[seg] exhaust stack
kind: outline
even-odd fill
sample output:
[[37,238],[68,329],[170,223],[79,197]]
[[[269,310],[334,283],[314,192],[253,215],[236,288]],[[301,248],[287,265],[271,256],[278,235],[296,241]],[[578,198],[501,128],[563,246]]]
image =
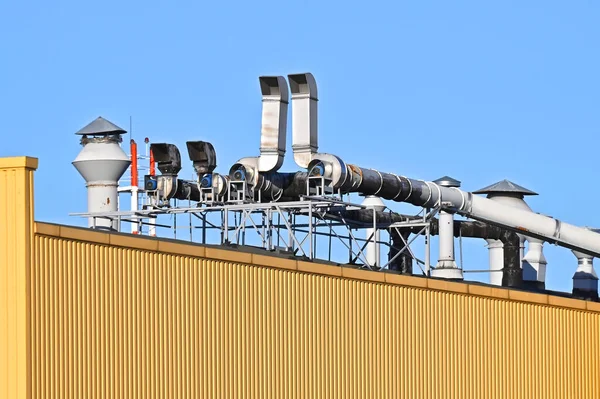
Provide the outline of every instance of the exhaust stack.
[[307,168],[311,160],[313,155],[317,153],[318,147],[318,118],[317,109],[318,95],[316,82],[314,76],[310,73],[304,73],[302,74],[294,74],[288,75],[289,82],[292,95],[292,136],[293,142],[292,147],[296,164],[303,168]]
[[[86,181],[88,196],[88,212],[92,213],[103,212],[112,212],[118,210],[118,181],[132,162],[120,146],[121,137],[126,131],[105,119],[99,116],[98,118],[78,131],[75,135],[82,135],[81,142],[83,148],[72,164]],[[98,229],[119,230],[118,222],[106,219],[90,217],[87,225]]]

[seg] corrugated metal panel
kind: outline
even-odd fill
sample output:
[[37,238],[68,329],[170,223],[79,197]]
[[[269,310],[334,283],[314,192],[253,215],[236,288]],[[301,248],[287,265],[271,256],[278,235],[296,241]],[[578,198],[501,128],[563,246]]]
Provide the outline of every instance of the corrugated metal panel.
[[422,397],[523,398],[599,398],[600,316],[596,313],[473,296],[186,257],[79,242],[45,236],[35,236],[35,264],[31,271],[32,311],[33,397],[62,398],[172,398],[177,397],[296,398],[339,397],[347,398]]

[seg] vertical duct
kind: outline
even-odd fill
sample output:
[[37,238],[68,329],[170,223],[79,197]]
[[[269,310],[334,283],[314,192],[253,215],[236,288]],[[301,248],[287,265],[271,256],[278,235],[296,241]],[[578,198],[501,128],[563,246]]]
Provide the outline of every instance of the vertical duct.
[[262,112],[261,133],[260,156],[258,162],[258,168],[259,172],[273,172],[279,170],[283,163],[286,146],[288,101],[289,101],[288,86],[283,76],[263,76],[259,78],[262,96]]
[[[456,265],[454,253],[454,224],[453,213],[446,210],[441,210],[439,220],[439,259],[434,269],[431,270],[431,276],[434,277],[459,280],[463,280],[463,271]],[[447,176],[445,176],[433,182],[443,187],[454,188],[460,187],[460,181]]]
[[[380,266],[380,249],[379,244],[380,234],[379,229],[369,228],[365,229],[365,231],[367,242],[365,252],[366,260],[370,266]],[[365,206],[368,210],[374,210],[381,213],[386,207],[381,198],[371,195],[367,195],[361,205]]]
[[[93,213],[118,211],[118,182],[131,163],[129,158],[120,146],[121,137],[126,131],[101,117],[99,117],[78,131],[75,135],[82,135],[81,142],[83,148],[76,158],[72,163],[77,170],[86,181],[88,196],[88,212]],[[118,230],[119,226],[117,221],[104,218],[89,217],[88,225],[97,229]]]
[[[531,209],[524,200],[524,195],[538,195],[538,194],[506,179],[483,188],[472,193],[477,194],[487,194],[487,198],[495,201],[527,211],[531,211]],[[501,241],[492,239],[487,239],[489,254],[490,283],[494,285],[502,285],[503,276],[501,271],[504,267],[503,245]],[[527,265],[523,277],[529,284],[534,285],[544,284],[545,272],[545,262],[543,265],[538,262],[534,262],[535,258],[540,256],[538,253],[542,248],[535,245],[529,247],[535,249],[529,257],[533,263]],[[523,254],[526,237],[519,233],[520,245],[520,257],[524,262],[525,258]],[[543,270],[538,270],[541,266]]]
[[303,168],[307,168],[312,159],[312,155],[316,153],[318,149],[318,118],[317,109],[318,95],[316,82],[314,76],[310,73],[304,73],[302,74],[294,74],[288,75],[289,82],[292,95],[292,147],[296,164]]
[[261,146],[260,144],[260,157],[246,157],[238,160],[230,169],[231,180],[245,180],[249,186],[253,190],[259,182],[259,172],[275,172],[282,166],[286,147],[287,115],[289,96],[287,85],[284,76],[261,76],[259,80],[262,96]]

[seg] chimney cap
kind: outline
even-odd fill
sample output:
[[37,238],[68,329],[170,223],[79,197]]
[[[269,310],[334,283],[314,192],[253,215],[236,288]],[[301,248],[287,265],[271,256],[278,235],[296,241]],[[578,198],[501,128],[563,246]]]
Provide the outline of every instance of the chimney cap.
[[100,116],[74,134],[79,135],[92,135],[103,136],[128,133],[123,129],[109,121]]
[[447,176],[445,176],[433,181],[433,182],[441,186],[446,187],[460,187],[461,183],[461,182],[451,177]]
[[475,194],[489,194],[506,193],[519,194],[524,196],[527,195],[538,195],[538,193],[532,191],[509,180],[505,179],[488,186],[473,192]]

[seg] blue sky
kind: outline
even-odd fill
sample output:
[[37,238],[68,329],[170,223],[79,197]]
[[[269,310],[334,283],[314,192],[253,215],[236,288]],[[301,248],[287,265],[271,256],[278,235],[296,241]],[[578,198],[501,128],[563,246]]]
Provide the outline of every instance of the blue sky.
[[[77,224],[83,221],[67,217],[70,212],[86,211],[85,183],[70,164],[81,148],[73,133],[100,114],[127,129],[132,115],[134,139],[176,142],[185,153],[185,140],[204,139],[215,144],[221,172],[241,157],[258,155],[260,116],[259,76],[312,71],[319,86],[319,149],[342,156],[347,162],[422,179],[434,179],[447,174],[462,181],[464,190],[475,190],[506,177],[541,194],[527,200],[533,209],[574,224],[600,226],[596,208],[600,190],[596,158],[600,118],[599,3],[590,1],[414,2],[376,1],[353,4],[318,1],[190,2],[5,2],[0,5],[0,113],[2,125],[0,156],[30,155],[41,159],[36,178],[36,219]],[[546,245],[548,288],[569,291],[577,260],[568,250]],[[469,241],[465,248],[465,268],[487,268],[487,251],[481,241]],[[289,156],[283,169],[298,169]]]

